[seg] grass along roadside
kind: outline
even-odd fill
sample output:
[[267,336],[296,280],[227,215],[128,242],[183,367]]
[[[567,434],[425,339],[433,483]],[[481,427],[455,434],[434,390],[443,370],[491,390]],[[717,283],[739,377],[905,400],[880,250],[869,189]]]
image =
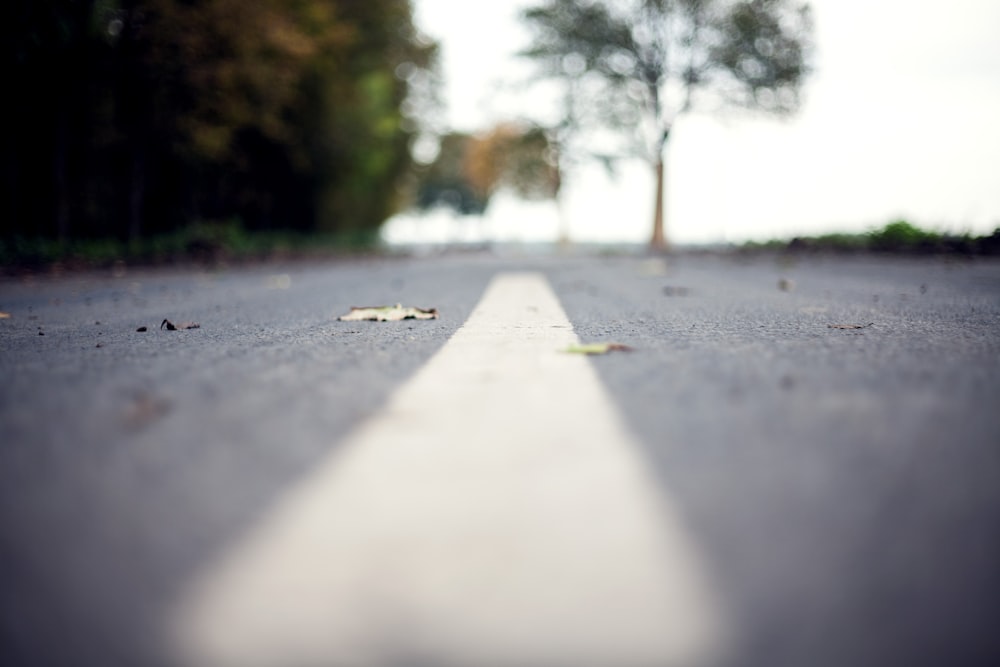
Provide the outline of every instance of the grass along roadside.
[[[0,238],[0,276],[53,269],[82,270],[122,266],[164,266],[190,264],[214,266],[252,262],[364,255],[385,252],[376,230],[342,233],[311,233],[286,230],[247,231],[238,220],[225,222],[197,222],[176,231],[154,235],[134,243],[115,239],[86,239],[66,241],[24,237]],[[740,254],[783,252],[800,253],[874,253],[904,255],[1000,256],[1000,226],[990,235],[974,237],[970,234],[955,235],[922,229],[904,220],[895,220],[881,228],[862,233],[835,233],[761,242],[751,241],[730,248]]]
[[971,255],[1000,255],[1000,226],[992,234],[976,237],[969,234],[956,235],[922,229],[904,220],[895,220],[881,228],[862,233],[837,233],[762,242],[748,242],[736,248],[742,252],[770,251],[854,253],[877,253],[919,255],[942,254]]
[[0,238],[0,271],[8,273],[57,266],[82,269],[107,267],[123,262],[129,265],[215,264],[265,260],[331,256],[372,252],[378,248],[378,232],[328,233],[312,233],[289,231],[248,231],[237,221],[224,222],[197,222],[176,231],[159,234],[133,242],[110,238],[61,241],[43,238]]

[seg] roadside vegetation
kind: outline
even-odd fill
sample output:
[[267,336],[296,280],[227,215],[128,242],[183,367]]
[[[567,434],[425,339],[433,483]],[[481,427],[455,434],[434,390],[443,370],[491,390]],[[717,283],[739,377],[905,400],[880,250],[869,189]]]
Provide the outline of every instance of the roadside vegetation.
[[[733,108],[781,116],[799,108],[799,89],[811,71],[813,25],[810,10],[801,0],[537,0],[520,15],[533,38],[521,55],[533,64],[530,85],[554,86],[553,109],[537,118],[511,119],[477,131],[459,131],[444,125],[437,46],[414,22],[414,0],[76,0],[6,0],[0,4],[0,70],[9,102],[0,153],[0,272],[186,263],[213,264],[379,252],[379,229],[395,212],[447,207],[469,216],[483,213],[495,193],[507,188],[525,199],[559,199],[570,170],[584,160],[597,160],[611,170],[618,159],[644,159],[656,181],[651,251],[669,248],[664,217],[664,162],[675,119],[690,110]],[[977,238],[928,232],[901,220],[866,234],[835,234],[745,245],[741,250],[998,254],[1000,232]],[[570,240],[564,209],[560,207],[560,241]]]
[[895,220],[881,228],[862,233],[832,233],[815,236],[796,237],[789,240],[772,240],[764,242],[749,241],[737,248],[742,253],[766,252],[835,253],[878,253],[912,255],[950,254],[971,256],[980,255],[1000,255],[1000,226],[989,235],[975,236],[968,233],[957,235],[923,229],[905,220]]
[[406,204],[402,189],[413,167],[409,148],[436,107],[437,45],[415,27],[411,0],[258,0],[82,0],[74,1],[6,0],[0,4],[0,69],[6,94],[5,139],[0,144],[0,242],[3,261],[45,262],[69,258],[109,259],[158,258],[209,246],[243,253],[247,244],[286,245],[304,239],[373,239],[381,223]]
[[178,230],[152,235],[132,242],[113,238],[65,240],[25,237],[0,239],[0,272],[7,273],[31,272],[56,267],[66,269],[98,269],[123,264],[128,265],[157,266],[191,264],[213,266],[277,260],[343,256],[375,252],[377,244],[377,231],[306,232],[293,230],[249,230],[237,219],[227,222],[196,222]]

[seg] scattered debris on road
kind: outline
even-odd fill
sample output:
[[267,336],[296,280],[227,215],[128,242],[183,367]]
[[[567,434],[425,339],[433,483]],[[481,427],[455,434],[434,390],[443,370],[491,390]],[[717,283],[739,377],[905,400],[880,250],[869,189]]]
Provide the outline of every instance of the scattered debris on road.
[[164,319],[160,326],[161,330],[165,328],[169,331],[200,328],[200,324],[193,322],[184,322],[177,324],[172,323],[169,319]]
[[338,317],[338,321],[396,321],[417,319],[422,320],[438,319],[438,312],[436,308],[426,309],[411,307],[403,307],[400,303],[393,306],[359,307],[351,307],[349,314]]
[[565,353],[591,355],[602,355],[614,351],[632,351],[633,347],[618,343],[609,343],[598,343],[580,344],[572,345],[565,349]]
[[147,332],[148,330],[146,326],[141,326],[136,329],[136,332]]
[[787,292],[793,291],[795,288],[795,284],[793,280],[787,278],[781,277],[778,281],[777,285],[779,290]]
[[873,323],[869,323],[867,324],[828,324],[827,326],[832,329],[849,330],[863,329],[868,328],[873,326]]
[[0,312],[0,319],[7,319],[11,317],[12,316],[8,313],[4,312]]
[[680,286],[664,286],[663,291],[664,295],[670,297],[685,297],[691,295],[691,288]]

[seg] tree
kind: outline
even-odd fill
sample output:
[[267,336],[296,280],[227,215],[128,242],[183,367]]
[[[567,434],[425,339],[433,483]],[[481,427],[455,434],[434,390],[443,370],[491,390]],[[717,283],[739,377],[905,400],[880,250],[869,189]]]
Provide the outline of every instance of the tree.
[[0,246],[18,239],[141,238],[201,221],[240,220],[250,229],[288,228],[373,238],[379,225],[401,205],[398,188],[410,165],[409,145],[419,125],[406,114],[415,91],[426,97],[432,93],[437,46],[414,28],[411,0],[6,0],[0,4],[0,70],[7,93],[8,130],[0,143],[0,198],[4,223],[0,228]]
[[408,167],[410,132],[404,126],[402,110],[415,71],[434,66],[436,47],[415,31],[410,0],[368,0],[362,3],[339,0],[262,0],[250,4],[237,0],[206,0],[194,4],[168,0],[146,0],[158,30],[149,31],[149,65],[167,85],[157,91],[168,99],[180,154],[198,167],[202,181],[218,184],[197,197],[199,214],[214,218],[236,215],[253,227],[282,226],[360,236],[370,235],[398,206],[397,187]]
[[483,213],[488,203],[489,190],[474,185],[468,169],[471,146],[475,140],[472,135],[461,132],[449,132],[438,138],[437,156],[430,163],[417,168],[415,172],[415,202],[418,209],[424,211],[437,207],[447,207],[463,215],[478,215]]
[[558,193],[560,181],[558,168],[551,154],[552,150],[546,131],[536,126],[513,123],[501,123],[483,132],[472,135],[459,132],[448,133],[440,137],[438,153],[434,161],[417,171],[416,206],[424,211],[439,205],[449,207],[462,214],[482,214],[494,194],[501,188],[509,188],[526,200],[554,199]]
[[734,106],[782,116],[798,110],[801,85],[809,71],[812,23],[808,5],[789,0],[548,0],[523,12],[523,19],[533,31],[533,45],[522,54],[539,64],[541,78],[562,80],[568,108],[578,110],[563,119],[577,126],[608,129],[618,138],[617,154],[641,157],[653,168],[656,187],[651,247],[659,252],[668,248],[664,227],[664,165],[666,149],[677,117],[698,107]]
[[508,187],[526,200],[542,200],[555,197],[559,188],[559,174],[551,155],[551,148],[546,132],[537,126],[506,122],[497,125],[487,131],[473,137],[466,156],[465,168],[468,178],[477,194],[487,199],[502,187]]

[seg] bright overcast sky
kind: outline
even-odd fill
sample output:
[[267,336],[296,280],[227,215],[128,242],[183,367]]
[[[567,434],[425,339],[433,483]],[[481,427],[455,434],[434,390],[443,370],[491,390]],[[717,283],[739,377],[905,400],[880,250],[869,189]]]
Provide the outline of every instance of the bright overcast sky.
[[[947,4],[909,0],[812,0],[816,29],[816,70],[806,84],[804,108],[791,120],[771,120],[730,113],[723,117],[688,115],[677,121],[668,151],[667,232],[672,241],[683,243],[770,238],[833,231],[864,231],[900,216],[933,229],[987,233],[1000,225],[1000,38],[1000,3],[995,0],[953,0]],[[514,55],[529,37],[516,18],[525,1],[414,0],[420,27],[441,44],[448,120],[454,128],[477,131],[505,118],[530,115],[537,102],[504,86],[524,78],[524,65]],[[650,233],[653,184],[647,168],[637,165],[624,169],[617,181],[608,181],[596,167],[571,176],[567,200],[573,238],[583,241],[645,241]],[[470,233],[500,238],[545,240],[555,235],[555,208],[551,205],[524,206],[501,196]],[[433,219],[396,225],[400,240],[420,228],[431,234]]]

